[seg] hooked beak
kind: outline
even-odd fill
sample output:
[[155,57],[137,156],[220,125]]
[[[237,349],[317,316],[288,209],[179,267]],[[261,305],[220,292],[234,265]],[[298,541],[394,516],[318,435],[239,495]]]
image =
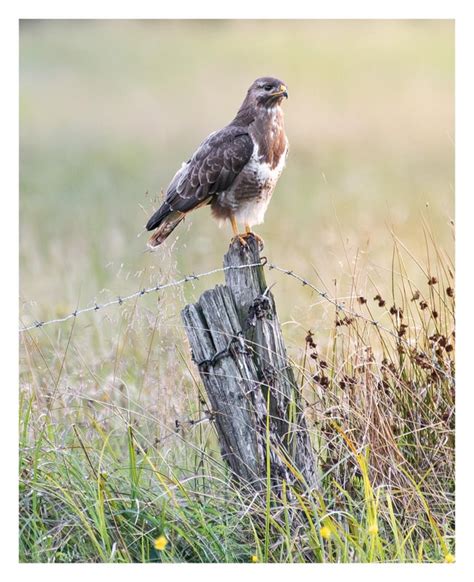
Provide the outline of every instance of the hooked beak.
[[287,98],[289,97],[288,91],[286,86],[283,84],[281,84],[278,90],[278,91],[272,94],[275,96],[283,96]]

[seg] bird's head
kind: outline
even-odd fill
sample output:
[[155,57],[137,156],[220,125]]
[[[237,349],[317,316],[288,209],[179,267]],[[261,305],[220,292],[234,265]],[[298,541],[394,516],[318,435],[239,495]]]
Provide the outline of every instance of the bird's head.
[[247,94],[247,99],[259,106],[270,108],[280,104],[284,98],[288,98],[288,90],[285,83],[278,79],[273,77],[262,77],[255,80],[250,87]]

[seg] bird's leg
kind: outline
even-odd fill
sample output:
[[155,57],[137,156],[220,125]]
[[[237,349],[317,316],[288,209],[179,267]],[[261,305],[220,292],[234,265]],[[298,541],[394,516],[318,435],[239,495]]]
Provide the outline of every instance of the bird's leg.
[[261,247],[262,249],[264,246],[264,242],[262,237],[252,231],[250,226],[247,223],[245,226],[246,235],[245,233],[244,237],[247,238],[250,236],[254,236],[257,241]]
[[240,234],[239,235],[237,222],[234,215],[231,215],[230,219],[234,235],[232,242],[237,239],[238,239],[241,245],[243,246],[247,246],[247,242],[245,240],[245,235]]

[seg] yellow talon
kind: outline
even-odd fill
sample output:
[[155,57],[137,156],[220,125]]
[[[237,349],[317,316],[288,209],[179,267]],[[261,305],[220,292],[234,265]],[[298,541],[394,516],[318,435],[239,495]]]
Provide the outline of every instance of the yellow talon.
[[262,249],[264,246],[264,241],[262,237],[255,233],[251,230],[250,226],[246,225],[246,227],[245,225],[246,233],[245,237],[247,238],[250,236],[256,237],[255,238],[261,247]]
[[239,235],[234,236],[232,240],[233,243],[236,240],[238,240],[242,246],[247,247],[248,245],[247,241],[245,239],[246,237],[247,236],[238,234]]
[[261,247],[263,249],[264,243],[262,238],[258,235],[252,231],[249,225],[245,225],[245,233],[241,235],[238,231],[238,227],[237,222],[233,215],[230,219],[234,235],[232,242],[238,239],[241,245],[246,247],[248,244],[246,239],[253,236]]

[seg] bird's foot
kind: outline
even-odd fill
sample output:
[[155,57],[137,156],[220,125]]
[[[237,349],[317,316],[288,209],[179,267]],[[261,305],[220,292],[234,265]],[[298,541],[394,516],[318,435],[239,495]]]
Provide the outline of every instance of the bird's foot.
[[263,238],[249,229],[246,229],[246,233],[244,235],[240,235],[244,237],[243,238],[247,239],[251,237],[255,238],[259,246],[260,250],[263,250],[264,246],[264,242]]
[[246,234],[236,234],[231,240],[231,244],[232,244],[237,241],[239,242],[242,247],[248,247],[248,244],[246,240],[247,236]]

